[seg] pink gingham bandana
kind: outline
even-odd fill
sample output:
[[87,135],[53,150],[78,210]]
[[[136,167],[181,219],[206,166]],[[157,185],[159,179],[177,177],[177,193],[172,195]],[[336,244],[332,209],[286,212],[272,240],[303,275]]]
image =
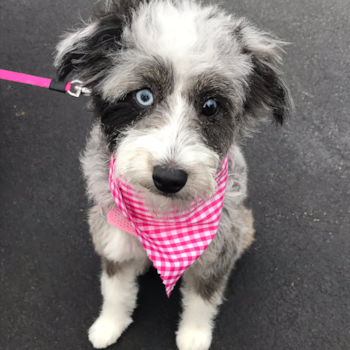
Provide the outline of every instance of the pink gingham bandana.
[[115,168],[115,157],[111,158],[109,179],[111,192],[117,207],[107,213],[107,221],[111,224],[138,237],[150,259],[160,275],[166,288],[166,293],[169,297],[176,283],[188,267],[199,257],[212,241],[216,233],[218,227],[223,204],[228,172],[228,156],[226,156],[221,165],[215,177],[217,184],[216,193],[207,201],[192,201],[190,210],[182,213],[174,211],[168,213],[166,218],[158,218],[151,214],[143,202],[137,191],[124,182],[121,177],[115,178],[114,174]]

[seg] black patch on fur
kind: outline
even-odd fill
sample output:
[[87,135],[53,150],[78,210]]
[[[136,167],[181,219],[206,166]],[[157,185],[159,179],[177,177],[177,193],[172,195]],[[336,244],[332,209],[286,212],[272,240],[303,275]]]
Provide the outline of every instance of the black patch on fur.
[[234,261],[234,257],[236,254],[236,247],[231,244],[233,242],[227,242],[227,244],[223,244],[217,253],[215,262],[214,262],[207,266],[200,268],[201,269],[196,268],[195,264],[187,270],[184,276],[185,283],[185,287],[190,289],[193,292],[201,296],[204,300],[211,301],[215,295],[223,293],[226,286],[228,277],[232,269]]
[[[123,45],[120,41],[123,30],[126,26],[130,24],[133,14],[142,3],[148,3],[150,0],[119,0],[115,1],[111,0],[107,8],[101,9],[96,9],[95,14],[98,24],[96,29],[90,36],[77,41],[71,51],[63,57],[57,70],[59,81],[64,80],[73,70],[81,74],[80,77],[87,81],[99,74],[99,79],[93,81],[93,86],[104,77],[106,71],[109,67],[110,59],[107,54],[121,49]],[[88,85],[86,87],[94,87]]]
[[[241,45],[241,53],[250,56],[253,66],[253,70],[248,79],[248,86],[246,90],[246,101],[244,105],[244,113],[258,117],[259,110],[266,107],[272,110],[275,121],[282,125],[285,119],[293,109],[293,104],[291,99],[289,90],[282,78],[276,60],[267,53],[262,55],[254,51],[247,46],[244,39],[244,30],[250,23],[243,18],[233,31],[234,37]],[[248,37],[245,41],[249,41]]]
[[152,56],[151,59],[138,67],[138,72],[134,72],[138,81],[139,89],[147,88],[153,93],[154,104],[148,107],[143,107],[137,103],[135,95],[138,90],[130,92],[122,99],[114,102],[105,101],[98,93],[93,96],[93,105],[96,117],[100,118],[103,131],[107,138],[109,148],[112,152],[121,132],[134,125],[145,117],[149,112],[154,110],[164,99],[167,95],[171,94],[174,88],[174,79],[172,66],[162,60]]
[[254,115],[257,110],[261,109],[264,105],[271,109],[276,122],[282,125],[286,116],[288,115],[290,108],[289,104],[290,102],[289,91],[282,79],[279,77],[278,73],[262,60],[258,59],[252,56],[253,70],[249,78],[249,87],[246,94],[246,101],[244,105],[244,112]]
[[192,288],[195,293],[199,295],[205,300],[210,301],[214,296],[217,292],[221,292],[225,288],[227,279],[227,271],[223,272],[224,271],[217,271],[217,274],[210,276],[210,279],[200,276],[195,276],[192,280]]
[[133,11],[144,1],[138,0],[121,0],[117,1],[111,1],[108,8],[103,10],[98,10],[94,13],[97,20],[97,28],[90,36],[77,41],[74,45],[71,51],[66,54],[62,59],[57,69],[58,77],[60,81],[64,80],[68,74],[74,70],[81,75],[79,76],[86,81],[94,77],[99,76],[98,80],[94,79],[93,85],[99,82],[105,75],[106,71],[110,66],[110,59],[107,55],[115,51],[120,50],[123,46],[120,40],[124,27],[130,23]]
[[123,264],[111,261],[106,258],[102,257],[101,260],[102,266],[102,270],[106,272],[109,277],[112,277],[122,272],[124,268]]
[[75,44],[70,52],[66,53],[61,61],[57,71],[58,76],[60,81],[64,80],[68,74],[72,72],[73,70],[78,73],[81,79],[87,81],[94,77],[99,76],[98,81],[94,80],[94,85],[105,76],[107,70],[110,66],[110,59],[108,56],[111,52],[119,50],[121,48],[120,39],[124,24],[122,17],[111,14],[101,18],[96,28],[91,36],[84,38],[77,42]]
[[141,107],[135,100],[135,92],[131,92],[123,99],[113,103],[103,100],[101,96],[97,95],[93,97],[93,104],[96,115],[101,121],[101,127],[107,139],[109,150],[113,151],[118,137],[121,132],[138,121],[146,114],[150,107],[146,108]]
[[[77,74],[78,78],[85,82],[85,86],[92,90],[92,103],[96,116],[101,119],[102,129],[106,136],[111,152],[121,131],[134,124],[144,116],[152,107],[144,108],[137,104],[134,98],[135,91],[130,93],[121,100],[113,102],[104,101],[100,93],[95,87],[108,76],[110,70],[114,64],[109,55],[123,48],[121,38],[124,28],[130,24],[133,13],[141,3],[146,2],[142,0],[122,0],[120,1],[111,1],[106,10],[99,11],[95,14],[96,18],[96,29],[88,36],[77,40],[70,51],[63,56],[57,69],[57,73],[60,81],[64,80],[73,70]],[[141,65],[135,75],[138,80],[139,89],[148,88],[154,93],[154,105],[162,100],[168,94],[172,92],[174,84],[173,70],[171,65],[160,58],[150,56],[148,60]]]
[[[234,118],[236,111],[233,99],[235,95],[230,82],[226,78],[213,73],[204,73],[195,79],[189,91],[189,101],[194,107],[196,111],[198,125],[207,145],[220,155],[224,157],[233,141],[235,122]],[[218,102],[218,111],[213,117],[209,117],[202,114],[202,108],[205,102],[211,98]]]

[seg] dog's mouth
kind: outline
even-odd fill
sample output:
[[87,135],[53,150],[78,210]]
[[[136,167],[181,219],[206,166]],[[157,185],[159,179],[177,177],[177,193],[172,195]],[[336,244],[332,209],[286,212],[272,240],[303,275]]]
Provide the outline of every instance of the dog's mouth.
[[[176,188],[171,192],[160,190],[157,186],[156,181],[149,180],[151,181],[144,181],[133,185],[140,191],[138,192],[144,203],[149,209],[153,213],[157,216],[166,214],[175,210],[179,212],[186,212],[190,210],[192,201],[197,201],[198,199],[191,191],[191,184],[186,184],[180,189],[176,192],[174,192]],[[164,188],[158,184],[158,187]]]
[[140,183],[140,186],[149,193],[153,195],[160,196],[160,197],[174,200],[178,200],[187,201],[191,199],[189,195],[190,194],[186,194],[186,187],[185,187],[178,191],[173,193],[164,191],[161,190],[156,187],[155,184],[150,183],[144,184],[146,183]]

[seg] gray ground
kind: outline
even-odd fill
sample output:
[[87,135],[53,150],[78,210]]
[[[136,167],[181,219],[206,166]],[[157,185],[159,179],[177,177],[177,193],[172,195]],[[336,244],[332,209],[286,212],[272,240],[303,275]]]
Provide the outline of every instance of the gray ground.
[[[226,0],[221,3],[229,10],[248,17],[261,28],[271,31],[292,44],[288,47],[284,66],[297,107],[296,115],[285,128],[277,132],[271,127],[266,127],[253,139],[247,141],[245,146],[249,167],[249,205],[253,208],[257,230],[256,241],[249,252],[240,260],[228,285],[227,299],[218,318],[212,349],[262,350],[313,349],[350,350],[350,125],[349,120],[350,98],[350,0],[256,0],[234,1]],[[1,314],[0,349],[68,350],[91,349],[85,332],[97,315],[100,304],[99,281],[99,262],[89,238],[86,217],[88,207],[78,159],[92,120],[84,107],[86,99],[77,100],[57,93],[13,83],[1,82],[0,150]],[[0,0],[1,68],[44,76],[53,77],[52,52],[60,34],[77,23],[78,10],[86,19],[95,0],[34,0]],[[134,322],[112,349],[176,350],[174,335],[179,311],[179,292],[177,288],[169,301],[155,270],[140,279],[141,287],[138,307],[134,315]]]

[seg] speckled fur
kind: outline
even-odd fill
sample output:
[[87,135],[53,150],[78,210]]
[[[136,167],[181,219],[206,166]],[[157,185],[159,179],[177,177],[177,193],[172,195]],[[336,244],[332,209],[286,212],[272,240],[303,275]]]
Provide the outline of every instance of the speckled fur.
[[[87,185],[87,194],[93,205],[89,214],[89,225],[96,251],[102,257],[103,265],[101,289],[104,300],[100,316],[89,330],[89,338],[95,348],[103,348],[115,342],[131,322],[131,315],[136,305],[137,285],[136,276],[148,270],[150,262],[137,238],[109,225],[100,214],[100,207],[107,209],[115,205],[109,186],[109,162],[113,153],[116,157],[116,172],[142,193],[144,201],[156,212],[165,212],[173,207],[184,210],[192,199],[207,199],[215,193],[215,174],[223,158],[229,152],[229,172],[223,208],[218,230],[212,242],[196,262],[184,273],[182,288],[184,308],[176,338],[179,350],[208,350],[212,339],[213,321],[223,300],[223,295],[229,275],[236,261],[254,240],[253,214],[243,206],[247,191],[247,168],[240,146],[242,138],[251,132],[259,122],[264,121],[263,110],[271,111],[276,122],[282,124],[292,107],[289,91],[280,72],[281,55],[283,43],[258,30],[244,19],[235,18],[216,6],[205,6],[190,0],[118,0],[107,2],[106,9],[82,29],[65,36],[58,46],[55,62],[60,80],[72,72],[92,90],[92,108],[96,116],[81,162]],[[166,195],[153,186],[152,171],[156,165],[176,166],[188,174],[187,184],[176,194]],[[148,88],[155,98],[151,106],[144,108],[135,102],[136,91]],[[219,108],[214,117],[206,118],[202,111],[202,106],[210,97],[218,102]]]

